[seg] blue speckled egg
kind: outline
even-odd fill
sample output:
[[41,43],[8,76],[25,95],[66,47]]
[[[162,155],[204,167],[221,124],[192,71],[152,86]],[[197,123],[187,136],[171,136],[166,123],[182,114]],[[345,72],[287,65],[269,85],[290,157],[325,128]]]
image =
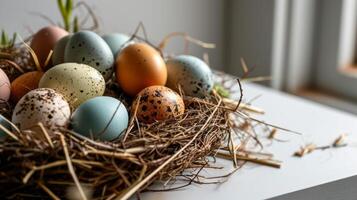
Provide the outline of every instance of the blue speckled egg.
[[103,76],[107,80],[112,76],[113,70],[114,58],[112,52],[110,48],[107,44],[100,36],[93,32],[89,31],[81,31],[72,35],[65,48],[64,61],[67,62],[74,62],[79,63],[86,64],[98,70]]
[[72,35],[67,35],[59,40],[56,44],[53,50],[52,61],[53,61],[53,65],[55,65],[59,64],[64,63],[64,58],[65,48],[68,42]]
[[167,86],[173,89],[178,90],[179,84],[185,95],[203,98],[211,91],[213,87],[213,83],[212,72],[208,65],[200,59],[196,57],[188,55],[181,55],[170,59],[166,62],[168,73]]
[[128,42],[130,38],[130,37],[124,34],[117,33],[113,33],[111,34],[107,34],[103,36],[102,37],[108,45],[110,48],[115,58],[117,56],[121,49],[133,42]]
[[128,121],[129,119],[127,110],[123,104],[118,100],[114,98],[106,96],[101,96],[90,99],[85,102],[78,107],[73,114],[71,122],[73,130],[87,137],[101,140],[108,141],[118,138],[124,132],[128,125]]
[[[4,127],[9,130],[11,130],[11,126],[9,122],[6,120],[4,116],[0,114],[0,124]],[[8,135],[1,129],[0,130],[0,138],[3,138]]]

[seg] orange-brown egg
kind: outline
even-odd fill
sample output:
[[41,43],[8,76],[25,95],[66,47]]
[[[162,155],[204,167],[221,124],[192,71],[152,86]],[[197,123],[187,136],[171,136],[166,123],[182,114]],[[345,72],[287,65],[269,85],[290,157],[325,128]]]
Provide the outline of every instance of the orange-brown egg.
[[63,37],[69,34],[68,33],[68,32],[61,28],[56,26],[49,26],[41,29],[33,36],[30,47],[34,50],[41,66],[45,67],[47,66],[44,66],[46,60],[51,50],[53,50],[56,43]]
[[11,84],[11,100],[15,101],[13,102],[18,102],[22,97],[30,91],[38,88],[39,82],[43,74],[43,72],[38,71],[34,71],[32,72],[28,72],[16,78]]
[[168,88],[163,86],[151,86],[142,90],[138,95],[135,101],[133,102],[131,110],[134,114],[136,107],[137,109],[136,115],[139,121],[146,123],[152,123],[158,121],[169,119],[183,114],[185,109],[183,100],[179,94]]
[[167,69],[164,61],[159,52],[149,45],[145,43],[134,43],[124,48],[120,53],[117,58],[116,63],[116,76],[117,80],[124,92],[132,96],[134,96],[140,92],[144,88],[155,85],[165,85],[167,78]]

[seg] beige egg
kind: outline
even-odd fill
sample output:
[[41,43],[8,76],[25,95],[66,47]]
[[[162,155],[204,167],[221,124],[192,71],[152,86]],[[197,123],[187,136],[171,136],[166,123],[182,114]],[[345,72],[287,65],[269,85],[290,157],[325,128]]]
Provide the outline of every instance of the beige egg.
[[47,127],[52,130],[58,127],[66,127],[68,124],[70,116],[70,109],[69,105],[63,96],[52,89],[46,88],[40,88],[31,91],[21,98],[19,102],[17,103],[13,112],[12,118],[12,122],[21,130],[25,130],[29,129],[34,130],[38,129],[37,123],[41,122],[45,127]]
[[101,96],[104,94],[105,86],[105,81],[103,77],[100,72],[93,68],[89,66],[84,64],[70,63],[64,63],[55,66],[48,70],[43,76],[40,81],[39,86],[41,88],[51,88],[60,93],[66,98],[70,105],[73,110],[80,105],[80,104],[89,99],[97,96]]

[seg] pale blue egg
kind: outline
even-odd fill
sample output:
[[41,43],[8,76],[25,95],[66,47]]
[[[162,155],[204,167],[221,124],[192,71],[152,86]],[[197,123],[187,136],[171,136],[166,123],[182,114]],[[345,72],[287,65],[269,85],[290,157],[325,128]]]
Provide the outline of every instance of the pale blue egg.
[[107,34],[103,36],[102,37],[108,45],[110,48],[115,58],[117,56],[121,49],[125,47],[126,45],[130,43],[129,41],[130,37],[124,34],[118,33],[114,33],[110,34]]
[[67,43],[71,37],[73,35],[68,35],[66,36],[61,38],[56,44],[53,50],[52,61],[53,61],[53,65],[57,65],[63,63],[64,63],[64,58],[65,48]]
[[106,96],[101,96],[90,99],[85,102],[78,107],[73,114],[71,122],[73,130],[87,137],[97,139],[104,141],[108,141],[119,138],[121,134],[123,134],[128,125],[128,121],[129,119],[127,110],[125,106],[118,100],[114,98]]
[[81,31],[72,35],[67,44],[65,48],[64,61],[67,62],[72,62],[86,64],[98,70],[103,76],[107,80],[112,77],[114,60],[113,54],[110,48],[104,40],[100,36],[95,33],[91,31]]
[[212,90],[213,86],[213,82],[212,71],[206,63],[200,59],[196,57],[188,55],[181,55],[170,59],[166,62],[168,73],[167,86],[173,89],[178,90],[179,85],[183,91],[185,95],[196,97],[205,97]]
[[[9,122],[7,120],[6,121],[4,116],[0,114],[0,124],[4,127],[9,130],[11,130],[11,126]],[[8,135],[1,129],[0,130],[0,138],[3,138]]]

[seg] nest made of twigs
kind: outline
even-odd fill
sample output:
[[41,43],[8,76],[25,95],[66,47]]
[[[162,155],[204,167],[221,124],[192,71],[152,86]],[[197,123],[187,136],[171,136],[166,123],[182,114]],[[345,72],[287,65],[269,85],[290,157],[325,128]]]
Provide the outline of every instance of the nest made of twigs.
[[[243,164],[240,160],[253,162],[275,167],[281,165],[270,158],[259,159],[248,156],[248,144],[260,145],[257,135],[254,129],[257,125],[268,126],[263,122],[250,118],[249,112],[263,113],[262,111],[242,103],[242,98],[237,101],[226,99],[217,94],[215,90],[204,99],[183,96],[186,109],[184,114],[176,118],[147,125],[139,123],[134,113],[131,117],[128,129],[122,137],[114,141],[108,142],[95,141],[80,135],[68,129],[59,129],[52,134],[48,133],[42,124],[38,124],[40,132],[18,130],[15,126],[10,131],[0,126],[8,135],[0,144],[0,196],[5,198],[20,199],[41,199],[49,197],[53,199],[72,198],[74,193],[83,199],[125,199],[146,189],[154,182],[158,180],[170,181],[182,176],[190,184],[201,170],[193,170],[191,174],[183,173],[188,169],[200,169],[211,166],[213,161],[207,158],[221,157],[230,159],[237,168]],[[37,69],[31,63],[30,55],[24,46],[17,46],[8,49],[10,57],[1,61],[0,66],[9,76],[12,80],[24,72]],[[108,81],[105,94],[121,99],[128,107],[131,100],[121,95],[120,89],[114,81]],[[0,113],[9,118],[12,113],[12,105],[8,103],[2,103]],[[229,88],[233,87],[223,78],[220,82]],[[239,89],[240,97],[242,97],[241,86],[238,79]],[[237,84],[236,79],[228,78],[233,84]],[[221,78],[225,75],[217,74]]]
[[[121,197],[128,198],[134,193],[142,191],[156,180],[173,180],[187,169],[192,168],[201,168],[210,165],[207,156],[215,156],[218,149],[223,148],[231,136],[233,128],[240,129],[240,139],[248,138],[244,132],[245,126],[238,126],[248,122],[243,118],[232,123],[232,114],[237,113],[231,105],[227,104],[219,95],[212,93],[209,97],[202,99],[185,97],[186,112],[180,117],[162,122],[157,122],[149,125],[141,124],[137,121],[135,115],[131,118],[129,127],[126,133],[117,141],[107,142],[95,141],[66,129],[59,129],[53,134],[48,134],[45,128],[40,124],[41,132],[25,131],[13,131],[0,145],[1,157],[0,174],[1,196],[8,198],[41,198],[48,196],[55,199],[68,197],[66,192],[74,186],[82,197],[93,199]],[[91,193],[89,198],[88,189]]]

